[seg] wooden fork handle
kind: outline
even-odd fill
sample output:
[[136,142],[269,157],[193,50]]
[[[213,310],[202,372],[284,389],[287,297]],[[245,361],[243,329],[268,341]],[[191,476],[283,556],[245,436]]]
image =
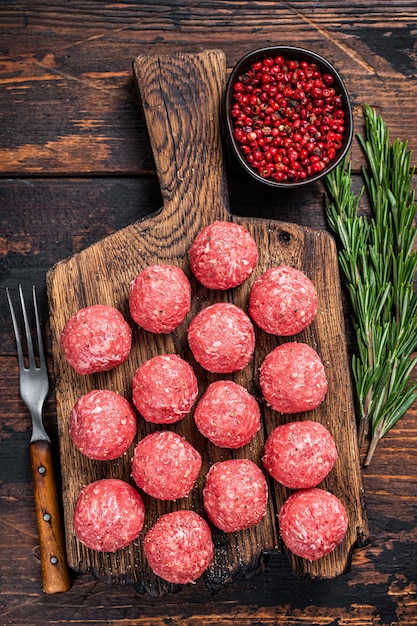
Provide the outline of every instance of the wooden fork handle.
[[44,592],[50,594],[67,591],[71,585],[69,569],[67,564],[64,537],[53,467],[51,448],[49,443],[45,441],[35,441],[30,444],[30,454],[34,491],[36,514],[40,547],[40,557]]

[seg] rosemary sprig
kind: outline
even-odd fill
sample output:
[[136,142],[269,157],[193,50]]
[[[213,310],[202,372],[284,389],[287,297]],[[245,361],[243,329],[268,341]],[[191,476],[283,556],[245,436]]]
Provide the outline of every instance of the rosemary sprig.
[[[352,359],[352,371],[359,413],[359,445],[369,434],[371,441],[364,464],[369,465],[379,441],[397,422],[417,399],[417,383],[409,380],[417,359],[413,354],[417,345],[417,295],[414,291],[414,279],[417,266],[417,253],[414,248],[417,232],[414,222],[417,206],[411,186],[414,169],[410,167],[411,157],[407,142],[398,140],[389,144],[389,131],[383,119],[370,106],[364,105],[365,136],[358,134],[357,138],[366,158],[367,167],[362,170],[365,183],[358,195],[352,192],[351,164],[345,160],[326,177],[325,211],[329,226],[337,236],[340,244],[339,259],[342,274],[347,286],[353,310],[353,321],[357,345],[357,349]],[[365,189],[369,197],[372,213],[369,219],[360,214],[360,203]]]

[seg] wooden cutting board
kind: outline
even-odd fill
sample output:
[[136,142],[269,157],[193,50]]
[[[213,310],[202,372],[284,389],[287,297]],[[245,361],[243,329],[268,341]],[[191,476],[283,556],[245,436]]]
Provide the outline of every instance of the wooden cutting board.
[[[226,80],[225,55],[220,49],[170,55],[140,56],[134,61],[134,70],[147,123],[163,198],[163,207],[160,211],[117,232],[68,259],[61,261],[48,272],[47,281],[54,360],[67,550],[70,567],[79,572],[91,571],[101,580],[118,583],[133,582],[150,594],[161,595],[177,589],[152,574],[142,552],[143,535],[163,513],[182,508],[191,508],[204,515],[201,494],[207,470],[214,462],[230,458],[250,458],[260,465],[266,436],[284,418],[264,405],[258,386],[258,369],[265,355],[281,341],[277,338],[256,330],[257,345],[254,359],[243,371],[228,377],[245,386],[261,402],[263,425],[253,442],[236,452],[217,448],[197,433],[191,414],[170,428],[184,436],[201,452],[204,460],[198,484],[189,497],[171,504],[144,496],[147,512],[144,531],[136,542],[114,554],[94,552],[83,546],[74,536],[72,517],[77,496],[82,486],[99,478],[116,477],[131,481],[130,462],[134,446],[120,460],[105,462],[91,461],[75,450],[68,433],[69,413],[79,396],[94,388],[109,388],[131,399],[131,379],[138,366],[155,354],[175,352],[192,363],[198,376],[200,393],[217,377],[204,371],[191,358],[186,333],[189,322],[200,309],[218,301],[228,300],[246,309],[249,289],[254,279],[268,268],[280,264],[287,264],[303,270],[315,283],[319,298],[319,312],[311,327],[296,338],[313,346],[323,358],[329,382],[328,396],[318,409],[289,419],[309,418],[322,422],[333,434],[339,453],[339,458],[334,469],[322,485],[340,498],[348,510],[349,528],[343,543],[331,554],[315,562],[309,562],[287,553],[295,574],[311,578],[331,579],[343,573],[349,566],[352,548],[366,540],[368,532],[356,435],[355,417],[345,339],[337,256],[334,241],[328,233],[277,221],[230,216],[222,146],[221,110]],[[116,306],[129,320],[128,299],[129,284],[141,269],[154,263],[173,263],[184,269],[192,284],[193,296],[192,308],[184,323],[169,336],[156,336],[139,329],[132,323],[134,338],[132,353],[123,365],[107,373],[84,377],[76,374],[66,363],[59,345],[59,336],[67,319],[80,308],[97,303]],[[241,287],[228,292],[208,291],[192,277],[186,252],[199,230],[216,219],[231,220],[244,225],[251,233],[259,246],[259,263],[253,276]],[[238,533],[226,534],[213,528],[216,555],[204,577],[208,589],[218,589],[238,573],[251,572],[258,567],[264,553],[282,549],[276,513],[291,492],[271,480],[269,507],[264,520],[254,528]],[[138,439],[159,428],[138,418]]]

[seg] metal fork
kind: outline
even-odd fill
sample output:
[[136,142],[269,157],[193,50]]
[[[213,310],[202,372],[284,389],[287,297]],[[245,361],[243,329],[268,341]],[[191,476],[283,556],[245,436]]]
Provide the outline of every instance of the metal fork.
[[16,341],[19,369],[20,396],[28,408],[32,419],[32,433],[30,441],[30,454],[39,540],[43,588],[46,593],[53,593],[65,591],[70,588],[70,579],[65,550],[65,546],[52,460],[51,441],[43,425],[42,410],[49,391],[49,384],[47,368],[42,339],[35,287],[32,287],[32,293],[38,354],[39,358],[37,363],[27,311],[21,285],[18,286],[25,334],[27,353],[27,368],[17,319],[8,287],[6,290]]

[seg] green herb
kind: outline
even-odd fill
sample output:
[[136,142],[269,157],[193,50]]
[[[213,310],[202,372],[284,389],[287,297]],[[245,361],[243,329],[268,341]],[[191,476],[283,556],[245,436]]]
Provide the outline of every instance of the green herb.
[[[358,133],[357,138],[366,158],[367,166],[362,169],[365,184],[357,195],[352,190],[351,164],[345,160],[325,178],[326,191],[325,206],[327,221],[339,240],[339,262],[351,300],[357,349],[352,359],[352,371],[359,412],[359,442],[361,446],[368,435],[371,441],[364,464],[369,465],[379,441],[397,422],[417,399],[417,382],[409,379],[417,360],[413,355],[417,344],[417,295],[414,291],[414,280],[417,264],[417,253],[414,248],[417,232],[414,222],[417,206],[411,186],[414,169],[410,167],[411,155],[406,141],[397,140],[390,144],[389,131],[383,119],[370,106],[364,105],[365,137]],[[369,218],[360,213],[360,206],[365,190],[369,198],[372,213]]]

